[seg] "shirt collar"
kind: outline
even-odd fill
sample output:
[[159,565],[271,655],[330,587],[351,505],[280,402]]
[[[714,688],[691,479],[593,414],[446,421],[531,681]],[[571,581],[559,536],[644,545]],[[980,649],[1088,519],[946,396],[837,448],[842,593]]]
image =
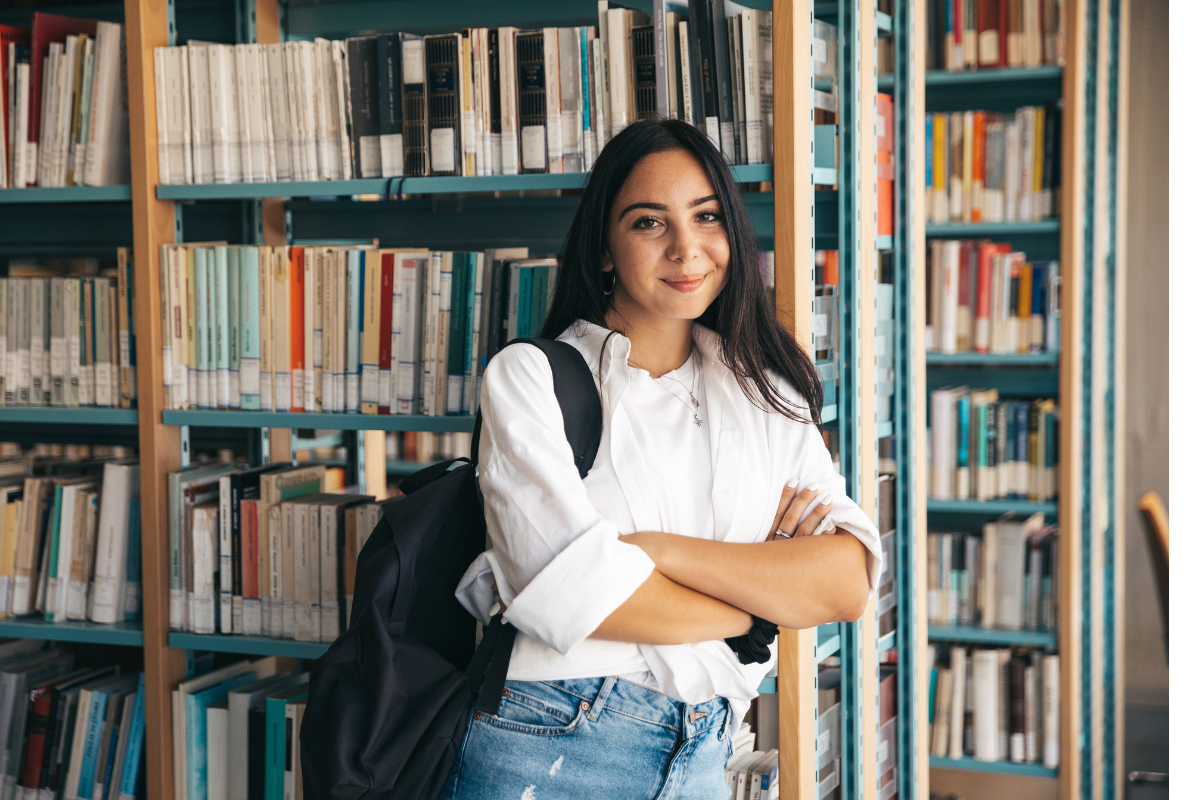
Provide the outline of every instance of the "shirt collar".
[[[607,341],[608,352],[604,362],[609,370],[613,364],[621,363],[628,370],[628,360],[631,344],[624,335],[580,318],[557,338],[575,346],[582,354],[594,374],[599,376],[599,366],[601,355]],[[693,327],[693,340],[702,357],[704,370],[715,377],[722,378],[730,372],[722,359],[720,335],[697,322]],[[606,381],[606,376],[600,376],[601,381]]]

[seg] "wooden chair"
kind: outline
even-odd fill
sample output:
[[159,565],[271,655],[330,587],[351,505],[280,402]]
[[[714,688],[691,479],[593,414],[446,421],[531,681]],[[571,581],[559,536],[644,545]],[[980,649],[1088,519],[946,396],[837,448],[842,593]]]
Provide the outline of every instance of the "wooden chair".
[[1167,510],[1158,494],[1152,490],[1140,496],[1138,507],[1142,514],[1149,540],[1154,566],[1163,623],[1164,647],[1168,640],[1169,596],[1168,580],[1169,539]]

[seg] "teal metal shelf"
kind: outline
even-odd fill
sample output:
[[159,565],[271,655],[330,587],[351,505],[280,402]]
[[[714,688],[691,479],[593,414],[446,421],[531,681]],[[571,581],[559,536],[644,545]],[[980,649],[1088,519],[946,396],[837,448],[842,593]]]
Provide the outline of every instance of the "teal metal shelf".
[[1025,222],[988,222],[972,223],[956,222],[936,224],[929,223],[926,227],[926,237],[931,238],[973,238],[978,237],[1044,235],[1058,234],[1060,230],[1060,222],[1057,218],[1037,221]]
[[82,186],[56,187],[34,187],[14,189],[0,189],[0,203],[6,204],[23,203],[61,203],[84,202],[127,202],[131,200],[131,187],[127,186],[102,186],[98,187]]
[[877,251],[889,250],[893,249],[893,236],[889,235],[876,235],[876,247]]
[[838,408],[837,404],[830,404],[822,408],[822,424],[830,423],[837,420],[837,414]]
[[144,643],[140,622],[105,624],[82,621],[49,622],[31,615],[26,617],[0,621],[0,637],[22,638],[77,643],[100,644],[139,647]]
[[15,407],[2,407],[0,411],[0,425],[8,423],[60,424],[122,426],[137,426],[137,409],[85,408]]
[[777,693],[777,678],[773,677],[768,677],[763,679],[758,689],[758,694],[770,694],[772,695]]
[[932,513],[942,513],[996,515],[1011,512],[1021,515],[1031,515],[1037,513],[1056,515],[1058,510],[1057,502],[1044,503],[1013,499],[1001,499],[984,501],[972,500],[941,500],[932,498],[927,501],[927,512]]
[[877,654],[890,650],[895,648],[896,633],[894,630],[877,639]]
[[928,627],[928,640],[933,641],[947,641],[1006,646],[1057,647],[1057,633],[1052,631],[1037,631],[988,629],[966,626],[932,626]]
[[877,30],[883,32],[891,32],[893,26],[892,17],[889,15],[880,11],[876,10],[875,14],[876,26]]
[[954,353],[927,352],[925,358],[927,366],[980,366],[1031,367],[1057,367],[1059,359],[1059,352],[1001,354],[991,353],[958,352]]
[[168,639],[169,646],[173,648],[269,656],[279,656],[314,660],[320,657],[329,647],[329,643],[310,642],[255,636],[236,635],[171,633]]
[[1020,764],[1007,761],[984,762],[969,758],[955,759],[936,757],[929,757],[929,765],[931,769],[948,769],[994,773],[998,773],[1055,779],[1058,773],[1057,769],[1043,766],[1039,764]]
[[816,661],[820,662],[839,652],[841,642],[841,634],[838,623],[830,623],[818,626],[817,633]]
[[253,411],[163,411],[163,424],[170,425],[205,427],[318,429],[450,432],[473,432],[475,416],[368,415],[360,414],[258,412]]
[[894,425],[893,421],[888,421],[884,422],[876,422],[876,438],[878,439],[892,436],[894,431]]
[[[338,181],[278,182],[255,183],[158,185],[155,192],[159,200],[176,200],[254,199],[272,197],[316,197],[366,195],[383,195],[387,193],[426,194],[565,189],[582,189],[586,184],[590,173],[565,173],[561,174],[530,174],[468,177],[424,177]],[[738,183],[773,181],[772,165],[740,165],[731,168]]]
[[925,80],[926,86],[973,85],[1041,80],[1061,80],[1063,69],[1059,66],[1043,66],[1028,68],[1012,68],[955,72],[945,71],[926,71]]

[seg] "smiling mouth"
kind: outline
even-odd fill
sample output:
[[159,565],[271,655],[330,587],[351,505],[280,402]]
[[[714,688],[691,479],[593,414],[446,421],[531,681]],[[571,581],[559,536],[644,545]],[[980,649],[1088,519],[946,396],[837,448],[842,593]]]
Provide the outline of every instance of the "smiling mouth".
[[705,281],[707,274],[688,278],[671,278],[662,280],[670,287],[681,292],[692,292],[700,288]]

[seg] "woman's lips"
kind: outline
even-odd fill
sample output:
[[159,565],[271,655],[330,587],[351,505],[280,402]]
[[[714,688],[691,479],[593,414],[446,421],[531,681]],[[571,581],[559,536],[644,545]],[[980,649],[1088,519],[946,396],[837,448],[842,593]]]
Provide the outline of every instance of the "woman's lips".
[[686,293],[693,292],[700,288],[705,281],[707,275],[698,275],[700,276],[688,277],[684,276],[680,277],[663,279],[668,286],[678,291]]

